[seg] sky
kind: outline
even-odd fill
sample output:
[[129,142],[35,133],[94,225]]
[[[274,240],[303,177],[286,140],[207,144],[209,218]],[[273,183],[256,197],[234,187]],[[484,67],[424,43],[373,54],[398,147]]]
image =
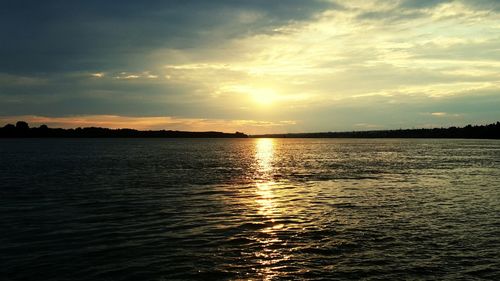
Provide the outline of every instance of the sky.
[[457,126],[492,123],[500,120],[500,0],[443,1],[439,0],[361,1],[299,0],[223,0],[107,1],[3,0],[0,12],[0,125],[23,119],[35,127],[41,124],[67,128],[97,126],[115,128],[158,129],[263,133],[309,132]]

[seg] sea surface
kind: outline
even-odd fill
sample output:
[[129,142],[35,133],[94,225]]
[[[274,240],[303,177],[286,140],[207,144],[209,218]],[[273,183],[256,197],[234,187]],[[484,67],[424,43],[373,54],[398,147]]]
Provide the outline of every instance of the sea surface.
[[500,140],[374,139],[0,139],[0,280],[361,280],[500,280]]

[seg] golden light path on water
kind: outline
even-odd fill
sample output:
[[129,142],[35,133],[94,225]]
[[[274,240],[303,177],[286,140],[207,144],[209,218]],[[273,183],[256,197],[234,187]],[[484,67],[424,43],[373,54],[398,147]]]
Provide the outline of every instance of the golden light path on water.
[[261,215],[268,217],[274,222],[274,218],[275,208],[273,200],[274,196],[272,188],[275,183],[272,181],[271,174],[273,168],[272,164],[274,153],[274,139],[258,139],[256,142],[256,158],[258,165],[258,170],[259,178],[256,182],[256,188],[257,196],[256,200],[260,207],[259,211]]
[[270,280],[278,275],[275,269],[280,267],[277,263],[284,261],[290,258],[279,250],[284,242],[277,236],[277,232],[285,226],[276,222],[275,218],[280,216],[280,209],[277,205],[277,198],[274,189],[278,187],[277,183],[273,181],[272,175],[273,167],[275,141],[272,139],[263,138],[261,139],[256,139],[255,146],[256,155],[255,156],[258,167],[258,178],[256,182],[256,201],[259,207],[258,212],[270,225],[261,230],[262,237],[259,241],[262,246],[261,251],[255,254],[263,268],[260,272],[262,275],[263,280]]

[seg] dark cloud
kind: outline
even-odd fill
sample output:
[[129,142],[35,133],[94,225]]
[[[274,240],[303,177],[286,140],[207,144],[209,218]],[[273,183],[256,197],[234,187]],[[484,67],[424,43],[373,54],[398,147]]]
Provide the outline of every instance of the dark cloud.
[[474,9],[496,11],[500,11],[500,1],[490,0],[465,0],[461,1],[453,0],[403,0],[398,6],[393,9],[380,11],[369,11],[361,13],[357,16],[358,19],[363,20],[369,20],[389,22],[400,21],[406,21],[426,16],[425,9],[430,9],[442,4],[448,3],[459,2]]
[[[220,43],[225,39],[243,35],[254,32],[261,32],[291,21],[300,21],[310,18],[320,11],[333,6],[323,1],[300,0],[274,1],[259,0],[255,1],[224,0],[218,1],[192,0],[148,1],[121,1],[117,2],[90,0],[84,1],[63,1],[59,0],[37,1],[20,1],[4,2],[0,13],[0,72],[15,73],[39,73],[96,69],[110,69],[137,66],[144,54],[158,48],[192,48],[202,45]],[[253,14],[262,16],[252,20]]]
[[82,75],[53,75],[44,79],[37,79],[6,75],[0,75],[0,115],[15,115],[32,114],[48,116],[59,116],[79,114],[105,114],[128,115],[178,115],[183,112],[188,112],[187,107],[190,103],[189,94],[196,90],[192,85],[175,85],[163,83],[159,81],[135,80],[123,81],[111,77],[99,79],[80,74]]
[[414,8],[418,9],[429,8],[440,4],[449,2],[453,2],[453,0],[405,0],[401,2],[400,6],[406,8]]
[[421,9],[430,8],[444,3],[459,2],[472,7],[483,10],[500,11],[500,1],[496,0],[437,0],[405,0],[400,3],[400,8],[417,9]]
[[362,20],[367,20],[380,21],[389,22],[406,21],[414,19],[421,17],[426,14],[418,10],[412,9],[408,9],[406,10],[399,10],[397,11],[393,10],[377,11],[373,11],[361,13],[357,16],[357,19]]
[[[352,130],[357,123],[370,123],[381,124],[381,128],[392,129],[417,127],[423,127],[427,124],[432,124],[439,127],[458,126],[481,123],[490,123],[498,121],[498,106],[500,102],[500,97],[497,90],[470,90],[443,97],[428,97],[425,93],[400,96],[371,96],[359,98],[352,100],[345,100],[341,103],[324,105],[316,107],[314,116],[307,112],[296,112],[295,118],[303,121],[311,131],[324,131],[326,127],[335,130]],[[446,112],[445,116],[439,117],[433,116],[431,112]]]
[[475,1],[469,0],[467,3],[472,6],[478,9],[485,10],[487,10],[496,12],[500,12],[500,1],[496,0],[473,0]]

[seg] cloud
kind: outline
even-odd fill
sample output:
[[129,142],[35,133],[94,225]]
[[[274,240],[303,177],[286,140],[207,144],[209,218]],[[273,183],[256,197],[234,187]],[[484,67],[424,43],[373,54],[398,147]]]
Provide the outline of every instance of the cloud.
[[400,2],[400,7],[407,8],[415,9],[415,8],[419,9],[426,8],[431,8],[440,4],[452,2],[454,0],[404,0]]
[[14,73],[61,72],[86,70],[99,68],[105,70],[137,67],[146,59],[148,54],[156,49],[167,48],[180,49],[219,44],[224,40],[259,32],[266,32],[292,21],[300,21],[307,20],[326,8],[335,7],[335,4],[315,0],[307,1],[296,0],[280,1],[206,1],[198,0],[176,1],[149,1],[145,3],[134,1],[122,1],[118,4],[92,0],[67,2],[54,0],[43,1],[11,1],[3,6],[0,16],[0,59],[2,63],[0,71]]
[[92,77],[101,78],[105,76],[105,73],[101,72],[97,72],[99,73],[92,73],[90,74]]
[[449,115],[448,113],[444,112],[433,112],[429,114],[433,115],[431,116],[443,117]]
[[0,116],[30,115],[58,117],[71,116],[167,116],[184,119],[231,120],[249,120],[279,124],[283,120],[297,120],[283,128],[296,131],[351,129],[362,124],[374,124],[387,127],[449,122],[430,113],[461,114],[460,122],[479,120],[497,121],[499,114],[500,57],[499,16],[498,1],[343,1],[342,6],[332,1],[229,1],[150,1],[146,4],[135,1],[121,1],[119,5],[92,1],[50,1],[9,2],[0,13]]

